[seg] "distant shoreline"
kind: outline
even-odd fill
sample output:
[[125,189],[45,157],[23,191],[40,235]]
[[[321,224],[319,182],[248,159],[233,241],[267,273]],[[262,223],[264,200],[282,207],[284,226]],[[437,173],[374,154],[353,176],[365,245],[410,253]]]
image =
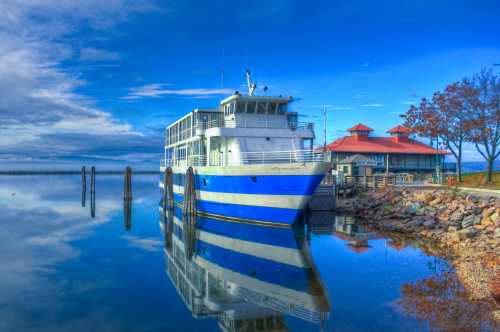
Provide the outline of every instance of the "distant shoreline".
[[[59,170],[49,171],[28,171],[22,170],[16,171],[12,170],[10,171],[0,171],[0,175],[12,175],[16,176],[27,175],[80,175],[83,173],[80,171],[63,171]],[[105,171],[107,170],[100,171],[96,170],[96,175],[123,175],[124,171],[113,170]],[[133,171],[132,169],[132,174],[147,175],[160,174],[160,171]],[[86,170],[86,174],[90,174],[90,169]]]

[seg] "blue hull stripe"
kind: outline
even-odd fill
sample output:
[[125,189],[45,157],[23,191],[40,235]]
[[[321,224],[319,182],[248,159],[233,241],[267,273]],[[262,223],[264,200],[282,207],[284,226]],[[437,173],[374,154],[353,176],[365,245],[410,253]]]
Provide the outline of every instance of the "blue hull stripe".
[[[210,233],[252,242],[278,246],[287,248],[298,249],[301,247],[296,237],[294,230],[289,228],[282,228],[264,227],[253,224],[235,223],[208,217],[200,216],[196,216],[197,229]],[[176,206],[175,211],[175,215],[178,220],[182,220],[182,209]]]
[[281,286],[287,288],[305,292],[310,291],[310,281],[313,276],[312,269],[305,269],[253,256],[240,253],[223,248],[198,240],[196,244],[196,251],[197,255],[210,262],[224,268],[256,279]]
[[[300,215],[301,211],[300,210],[280,208],[229,204],[198,200],[197,203],[197,210],[199,211],[222,216],[247,220],[253,220],[277,223],[289,225],[293,224]],[[183,196],[178,194],[174,194],[174,201],[177,203],[183,203]]]
[[[195,175],[195,188],[199,190],[215,192],[255,194],[288,195],[304,195],[308,196],[313,194],[323,177],[323,175],[270,175],[248,176],[225,176],[203,175]],[[185,182],[185,175],[180,173],[174,174],[173,184],[183,186]]]

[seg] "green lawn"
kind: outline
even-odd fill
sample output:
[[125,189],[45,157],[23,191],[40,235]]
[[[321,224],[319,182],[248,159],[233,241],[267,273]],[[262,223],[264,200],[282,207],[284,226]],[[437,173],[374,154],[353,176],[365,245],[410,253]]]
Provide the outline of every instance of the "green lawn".
[[459,186],[468,187],[486,188],[493,189],[500,189],[500,171],[495,171],[493,174],[492,182],[488,184],[485,184],[486,172],[472,173],[467,173],[462,175],[463,179],[459,184]]

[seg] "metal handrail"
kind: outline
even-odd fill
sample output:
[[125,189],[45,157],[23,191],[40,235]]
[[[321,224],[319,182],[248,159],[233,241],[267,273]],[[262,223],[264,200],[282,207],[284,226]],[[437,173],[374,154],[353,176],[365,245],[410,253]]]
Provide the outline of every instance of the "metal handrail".
[[312,150],[292,150],[290,151],[273,151],[251,152],[243,152],[236,155],[229,155],[225,156],[221,153],[216,153],[211,155],[209,160],[207,155],[195,155],[187,157],[184,159],[161,159],[161,167],[172,166],[209,166],[229,166],[238,165],[261,164],[289,164],[315,162],[325,161],[325,153]]
[[314,123],[306,122],[299,122],[284,120],[285,121],[277,120],[231,120],[219,119],[203,122],[199,122],[193,126],[179,131],[173,138],[172,142],[169,141],[169,137],[165,137],[165,145],[168,145],[186,140],[196,135],[196,130],[201,130],[203,131],[212,128],[255,128],[278,129],[307,130],[307,129],[314,130]]
[[197,129],[222,128],[261,128],[284,129],[314,129],[314,123],[306,122],[283,121],[281,120],[227,120],[221,119],[219,120],[215,120],[204,122],[200,122],[196,125]]

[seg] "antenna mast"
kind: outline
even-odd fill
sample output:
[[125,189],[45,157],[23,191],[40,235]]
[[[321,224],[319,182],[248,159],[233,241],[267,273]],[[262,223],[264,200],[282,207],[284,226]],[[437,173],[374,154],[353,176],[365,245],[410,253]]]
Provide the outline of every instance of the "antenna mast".
[[250,71],[248,68],[246,71],[246,77],[248,89],[248,94],[249,96],[253,96],[257,87],[256,82],[251,82],[250,75]]

